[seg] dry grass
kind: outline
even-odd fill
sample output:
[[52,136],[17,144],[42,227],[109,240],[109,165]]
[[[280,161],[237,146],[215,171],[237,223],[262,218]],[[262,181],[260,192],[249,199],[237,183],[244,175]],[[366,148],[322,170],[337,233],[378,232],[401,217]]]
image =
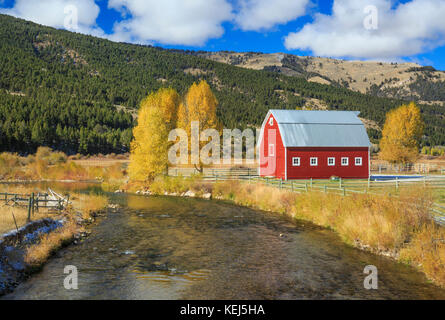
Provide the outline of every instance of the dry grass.
[[27,249],[24,259],[25,263],[29,265],[34,267],[39,266],[43,263],[58,249],[71,241],[76,233],[79,232],[79,228],[73,221],[68,222],[62,227],[48,234],[43,235],[38,243],[31,246]]
[[98,180],[102,180],[106,182],[122,182],[125,177],[125,172],[124,168],[127,162],[120,160],[107,160],[108,165],[104,165],[99,161],[95,161],[95,165],[81,165],[82,162],[70,160],[63,152],[56,152],[46,147],[39,147],[35,155],[30,155],[27,157],[22,157],[16,154],[8,153],[0,153],[0,179],[5,180],[72,180],[77,181]]
[[420,269],[432,280],[443,287],[445,287],[445,229],[434,224],[426,224],[414,234],[410,244],[401,250],[401,260],[416,266]]
[[[28,207],[22,207],[5,205],[3,201],[0,204],[0,234],[2,234],[14,230],[23,226],[27,223],[28,211]],[[28,195],[32,193],[32,192],[36,193],[40,191],[30,186],[25,185],[7,184],[0,184],[0,192],[4,192],[20,194]],[[49,214],[47,210],[43,209],[40,209],[39,212],[35,212],[31,218],[34,220],[54,216]]]
[[[28,217],[27,209],[18,207],[0,206],[0,235],[10,231],[23,226],[27,223],[27,215]],[[15,217],[15,222],[14,220]]]
[[436,283],[445,287],[445,228],[434,225],[429,215],[432,199],[431,191],[423,187],[405,189],[401,190],[398,201],[391,197],[374,195],[358,194],[346,197],[330,193],[314,192],[298,194],[259,184],[253,185],[230,181],[215,184],[213,190],[214,197],[233,201],[238,204],[265,210],[287,214],[299,219],[310,221],[318,225],[329,228],[337,232],[346,243],[353,245],[365,245],[374,252],[389,252],[394,256],[417,267]]
[[108,203],[108,199],[106,196],[89,194],[74,194],[71,198],[72,205],[75,210],[82,212],[82,219],[88,219],[94,215],[92,214],[102,211],[107,207]]
[[288,214],[296,218],[310,221],[321,226],[330,228],[338,232],[347,243],[354,244],[357,240],[378,250],[395,250],[401,247],[413,232],[429,220],[429,208],[431,200],[431,195],[429,191],[423,188],[419,188],[401,191],[400,202],[388,196],[357,194],[345,197],[336,194],[319,192],[313,192],[298,194],[259,184],[249,184],[234,182],[216,183],[213,190],[213,196],[233,201],[238,204],[253,207],[264,210]]
[[[84,229],[73,221],[71,211],[67,216],[68,220],[63,227],[41,237],[39,242],[27,248],[24,261],[29,265],[33,267],[37,267],[44,263],[56,250],[68,243],[73,239],[74,235],[82,231]],[[88,219],[95,213],[103,210],[107,207],[108,201],[107,197],[98,195],[76,194],[72,198],[72,206],[71,210],[80,211],[84,219]]]
[[174,177],[166,176],[162,176],[156,177],[147,187],[147,183],[141,182],[131,182],[125,185],[125,190],[131,192],[135,192],[139,190],[144,190],[149,187],[150,191],[154,194],[158,195],[162,195],[166,192],[180,194],[189,190],[194,191],[198,196],[212,191],[212,183],[203,182],[200,175],[194,175],[190,177],[184,177],[180,176]]
[[108,198],[100,195],[82,194],[74,194],[72,197],[72,206],[68,210],[68,214],[65,216],[68,220],[63,227],[41,237],[39,242],[27,248],[24,261],[29,265],[33,267],[37,267],[41,265],[58,249],[71,241],[75,235],[83,230],[83,227],[79,225],[74,221],[73,216],[74,212],[80,212],[83,219],[88,219],[94,215],[94,213],[104,210],[108,204]]

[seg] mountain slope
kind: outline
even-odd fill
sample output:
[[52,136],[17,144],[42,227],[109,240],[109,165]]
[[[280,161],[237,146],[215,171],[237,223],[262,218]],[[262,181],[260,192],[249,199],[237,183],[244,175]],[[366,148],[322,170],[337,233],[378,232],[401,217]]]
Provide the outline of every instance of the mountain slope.
[[[133,116],[142,98],[150,92],[164,86],[170,86],[182,93],[195,81],[202,79],[208,80],[219,101],[218,115],[226,127],[236,127],[259,126],[269,108],[294,108],[307,106],[337,110],[359,110],[370,126],[368,131],[373,139],[379,138],[378,126],[382,125],[387,111],[401,104],[401,101],[376,97],[333,86],[309,82],[304,79],[271,72],[247,69],[216,62],[193,55],[158,48],[111,42],[107,40],[46,27],[0,14],[0,151],[32,151],[39,145],[46,145],[71,153],[123,152],[128,150],[133,122]],[[429,145],[445,144],[444,108],[436,105],[425,105],[421,106],[428,128],[423,143]]]
[[445,72],[436,70],[431,67],[423,67],[414,63],[385,63],[365,61],[347,61],[335,59],[315,57],[304,57],[281,53],[268,54],[256,53],[218,52],[199,52],[195,55],[215,61],[250,69],[275,71],[286,75],[302,77],[310,81],[325,84],[330,84],[347,88],[356,91],[383,97],[395,98],[419,101],[441,103],[445,101]]

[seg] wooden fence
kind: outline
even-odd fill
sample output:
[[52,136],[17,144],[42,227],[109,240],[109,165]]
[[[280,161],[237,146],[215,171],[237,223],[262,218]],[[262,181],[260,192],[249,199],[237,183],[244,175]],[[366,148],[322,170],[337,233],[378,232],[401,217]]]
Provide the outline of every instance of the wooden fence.
[[28,215],[27,220],[30,221],[32,216],[41,209],[51,209],[59,212],[64,209],[69,202],[69,195],[65,198],[60,196],[49,189],[49,193],[32,193],[29,195],[24,194],[8,193],[0,193],[0,201],[5,203],[5,205],[27,207],[28,209]]
[[427,174],[432,173],[445,174],[445,169],[437,164],[427,163],[421,163],[401,165],[393,164],[374,163],[371,160],[371,167],[370,165],[371,172],[376,173],[410,173]]
[[[403,176],[385,180],[383,175],[381,180],[370,179],[366,180],[351,180],[353,179],[344,180],[340,178],[335,180],[317,180],[313,179],[303,180],[287,180],[273,178],[261,177],[257,176],[257,170],[253,169],[205,169],[200,178],[205,181],[214,182],[231,180],[240,181],[244,181],[250,183],[262,183],[266,185],[287,190],[298,193],[305,193],[311,191],[317,191],[327,193],[335,193],[344,196],[355,194],[366,194],[381,195],[385,194],[390,196],[397,197],[400,189],[411,186],[422,186],[437,190],[441,189],[445,189],[445,177],[439,176],[428,176],[404,178]],[[432,207],[432,213],[436,222],[445,225],[445,206],[434,203]],[[170,170],[170,175],[176,176],[180,174],[184,176],[189,176],[196,173],[192,169],[188,175],[181,171]]]

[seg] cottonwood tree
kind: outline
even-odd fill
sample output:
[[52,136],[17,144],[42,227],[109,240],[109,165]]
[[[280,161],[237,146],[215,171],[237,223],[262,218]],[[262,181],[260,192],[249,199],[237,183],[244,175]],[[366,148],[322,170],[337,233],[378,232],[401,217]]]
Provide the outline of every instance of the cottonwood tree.
[[[192,122],[199,122],[199,132],[202,132],[207,129],[215,129],[220,133],[222,129],[222,125],[218,119],[216,113],[218,102],[207,82],[203,80],[198,84],[194,83],[189,89],[183,102],[179,105],[177,127],[186,130],[188,138],[189,150],[193,151],[191,146],[192,130]],[[208,141],[200,141],[199,146],[200,150]],[[203,165],[200,161],[198,170],[202,172]]]
[[412,163],[416,161],[419,155],[419,142],[422,136],[425,127],[420,110],[413,101],[409,105],[403,105],[398,108],[388,112],[382,133],[382,138],[380,142],[380,158],[389,162],[403,164]]
[[175,127],[177,119],[177,111],[180,99],[178,93],[173,89],[167,89],[163,88],[145,98],[142,102],[138,117],[138,124],[133,130],[134,139],[131,143],[131,149],[129,171],[131,180],[144,181],[152,179],[157,175],[164,173],[168,168],[168,149],[172,143],[168,141],[169,132]]

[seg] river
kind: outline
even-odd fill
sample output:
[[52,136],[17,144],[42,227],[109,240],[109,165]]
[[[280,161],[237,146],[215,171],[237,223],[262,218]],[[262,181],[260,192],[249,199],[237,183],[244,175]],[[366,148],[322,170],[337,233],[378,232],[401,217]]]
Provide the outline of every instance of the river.
[[[147,197],[132,195],[111,195],[112,202],[119,205],[119,209],[111,210],[105,218],[92,228],[92,234],[81,243],[61,250],[36,274],[2,299],[445,299],[445,291],[429,283],[423,274],[408,266],[345,245],[334,232],[303,222],[296,222],[279,215],[237,206],[225,202],[167,197]],[[378,270],[378,290],[365,290],[363,283],[365,276],[363,272],[366,265],[375,265]],[[66,290],[63,284],[65,276],[63,268],[67,265],[74,265],[78,271],[78,290]]]

